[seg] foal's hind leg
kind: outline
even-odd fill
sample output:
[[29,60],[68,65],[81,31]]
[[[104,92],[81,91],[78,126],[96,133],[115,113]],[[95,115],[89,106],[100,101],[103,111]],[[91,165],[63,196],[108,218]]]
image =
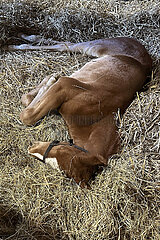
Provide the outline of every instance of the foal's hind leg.
[[19,37],[24,40],[25,40],[30,43],[35,44],[42,44],[40,43],[47,45],[56,44],[61,43],[60,41],[56,41],[51,38],[47,38],[47,39],[39,35],[31,35],[19,34]]
[[110,47],[110,46],[107,42],[107,40],[103,39],[96,40],[85,42],[78,43],[64,42],[57,41],[50,39],[46,39],[40,36],[34,35],[27,36],[22,34],[20,37],[30,43],[29,44],[13,45],[9,45],[4,47],[4,50],[15,51],[20,51],[33,50],[31,51],[40,50],[58,51],[61,52],[73,52],[82,53],[86,54],[90,56],[99,57],[104,56],[108,51],[108,47]]
[[51,74],[53,75],[50,75],[45,78],[44,79],[40,84],[36,86],[36,88],[32,90],[28,93],[27,94],[23,94],[21,99],[22,103],[24,106],[28,106],[32,101],[36,102],[50,87],[52,85],[56,82],[55,74]]

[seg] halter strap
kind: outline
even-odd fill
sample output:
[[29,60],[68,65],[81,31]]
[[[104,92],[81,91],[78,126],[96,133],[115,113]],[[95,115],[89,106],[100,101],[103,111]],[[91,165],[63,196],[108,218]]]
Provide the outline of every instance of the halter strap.
[[[54,146],[63,145],[67,145],[59,142],[60,141],[55,140],[51,142],[45,152],[43,156],[43,160],[40,160],[44,163],[45,163],[45,159],[46,159],[49,153]],[[76,145],[73,143],[73,139],[70,139],[68,144],[70,145],[68,146],[72,146],[77,149],[86,153],[87,153],[89,152],[85,149]]]
[[48,154],[51,150],[53,147],[58,145],[59,141],[58,141],[55,140],[51,142],[45,152],[43,156],[43,160],[42,160],[45,164],[45,160],[48,155]]
[[69,145],[74,147],[79,150],[83,151],[83,152],[87,153],[89,152],[85,149],[76,145],[73,143],[73,139],[70,139],[69,141]]

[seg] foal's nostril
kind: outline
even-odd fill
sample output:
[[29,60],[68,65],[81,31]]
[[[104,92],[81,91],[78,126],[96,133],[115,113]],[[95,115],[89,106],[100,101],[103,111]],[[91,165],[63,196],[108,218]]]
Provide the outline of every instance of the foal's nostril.
[[30,145],[28,148],[28,153],[31,154],[34,152],[35,152],[36,149],[40,144],[41,143],[37,141],[33,143],[31,147]]

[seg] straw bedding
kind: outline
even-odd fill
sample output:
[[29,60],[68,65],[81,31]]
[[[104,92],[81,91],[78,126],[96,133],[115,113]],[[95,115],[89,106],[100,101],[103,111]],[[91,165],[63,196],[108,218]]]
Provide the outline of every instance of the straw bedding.
[[1,104],[0,131],[1,144],[0,149],[1,156],[0,161],[0,239],[27,240],[36,239],[63,240],[121,240],[144,240],[148,239],[159,240],[159,193],[160,187],[159,182],[159,167],[160,133],[159,126],[160,104],[160,66],[159,62],[160,56],[160,4],[158,0],[145,1],[85,0],[70,1],[66,0],[44,0],[22,1],[0,0],[0,44],[2,49],[3,45],[9,44],[22,43],[18,34],[22,32],[28,34],[37,34],[57,40],[65,40],[75,42],[115,36],[124,36],[135,37],[144,44],[152,56],[153,60],[153,71],[150,81],[142,92],[136,94],[135,99],[127,110],[119,126],[122,142],[121,153],[114,156],[109,160],[109,164],[91,183],[92,190],[83,190],[60,172],[55,171],[27,155],[27,148],[36,140],[42,140],[47,141],[55,139],[62,140],[67,140],[69,136],[65,123],[59,115],[49,115],[44,118],[35,126],[28,127],[23,125],[19,119],[19,114],[23,108],[20,99],[22,94],[30,90],[48,74],[67,75],[78,69],[91,58],[79,54],[57,53],[45,51],[33,52],[5,52],[1,50],[0,61],[0,100]]

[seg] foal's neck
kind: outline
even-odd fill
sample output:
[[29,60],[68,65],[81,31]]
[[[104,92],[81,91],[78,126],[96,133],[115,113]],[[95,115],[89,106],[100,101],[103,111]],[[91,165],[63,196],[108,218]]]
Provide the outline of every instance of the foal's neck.
[[70,130],[71,136],[74,140],[75,144],[86,149],[88,151],[94,155],[100,155],[104,157],[106,160],[106,164],[107,162],[108,157],[118,152],[119,138],[118,129],[115,123],[114,116],[110,115],[106,117],[100,120],[100,121],[89,126],[74,127],[70,127],[69,132]]

